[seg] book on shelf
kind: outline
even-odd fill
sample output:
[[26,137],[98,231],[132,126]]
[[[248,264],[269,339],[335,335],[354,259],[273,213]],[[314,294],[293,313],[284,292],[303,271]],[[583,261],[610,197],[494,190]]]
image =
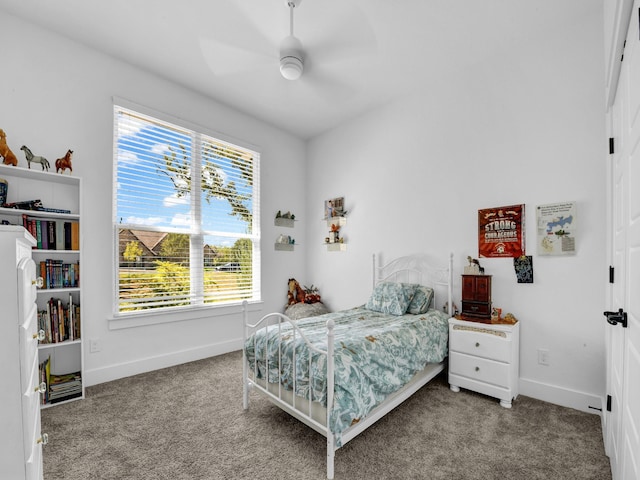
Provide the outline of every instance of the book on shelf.
[[82,377],[81,372],[74,372],[66,374],[55,374],[51,373],[51,358],[49,355],[39,366],[40,381],[45,383],[46,387],[44,394],[43,392],[41,404],[52,404],[75,398],[82,396]]
[[43,284],[42,289],[63,288],[75,288],[79,287],[79,262],[73,263],[62,262],[64,260],[51,259],[47,259],[39,262],[39,271],[40,275],[43,279]]
[[51,344],[77,340],[81,338],[80,317],[80,306],[74,303],[71,293],[67,303],[61,299],[52,298],[47,301],[45,308],[39,311],[37,315],[38,323],[38,329],[45,331],[45,339],[40,341],[40,344]]
[[44,219],[30,217],[26,214],[22,214],[23,227],[28,230],[37,241],[37,249],[52,250],[79,250],[80,245],[79,234],[79,222],[75,221],[71,221]]
[[37,199],[38,200],[32,200],[16,202],[2,204],[2,208],[6,208],[24,210],[40,211],[50,213],[70,214],[72,212],[67,209],[63,209],[44,207],[41,200]]

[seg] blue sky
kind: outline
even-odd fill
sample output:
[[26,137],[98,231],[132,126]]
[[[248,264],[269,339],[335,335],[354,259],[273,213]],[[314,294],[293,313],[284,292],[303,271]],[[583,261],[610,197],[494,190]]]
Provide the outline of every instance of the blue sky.
[[[159,170],[164,164],[163,157],[173,151],[180,160],[184,152],[187,156],[191,156],[193,143],[189,132],[179,128],[163,127],[143,120],[136,116],[120,113],[117,118],[118,125],[117,152],[118,157],[116,218],[119,223],[178,231],[190,232],[191,219],[191,199],[189,194],[179,197],[170,178]],[[247,232],[247,224],[238,217],[230,215],[231,209],[226,199],[218,198],[211,198],[209,203],[205,202],[203,194],[202,203],[203,228],[206,232],[217,233],[222,231],[241,234]],[[207,235],[204,242],[210,245],[232,245],[237,238],[215,235]],[[236,177],[231,167],[219,165],[217,173],[225,179]],[[240,193],[250,193],[252,187],[240,185],[236,180],[236,187]]]

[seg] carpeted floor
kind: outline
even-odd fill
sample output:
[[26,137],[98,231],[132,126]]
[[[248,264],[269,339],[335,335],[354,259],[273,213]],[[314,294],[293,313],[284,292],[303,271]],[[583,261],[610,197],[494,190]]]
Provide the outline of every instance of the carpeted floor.
[[[326,442],[324,438],[253,392],[249,411],[242,409],[241,353],[229,354],[99,385],[88,389],[86,399],[42,410],[42,431],[49,433],[50,443],[44,447],[44,480],[130,479],[134,480],[301,479],[325,479]],[[608,457],[604,454],[600,417],[519,396],[510,410],[500,407],[497,400],[466,391],[454,393],[449,390],[445,375],[441,375],[372,427],[336,452],[336,479],[369,479],[544,480],[609,480],[611,476]]]

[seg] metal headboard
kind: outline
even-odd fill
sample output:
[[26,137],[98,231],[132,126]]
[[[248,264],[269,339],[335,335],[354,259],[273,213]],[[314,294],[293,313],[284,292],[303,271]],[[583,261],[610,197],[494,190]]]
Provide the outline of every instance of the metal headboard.
[[453,253],[450,253],[445,267],[433,265],[433,258],[423,254],[418,254],[399,257],[385,264],[373,254],[372,258],[373,266],[373,288],[380,282],[384,281],[410,283],[415,283],[433,288],[434,292],[433,308],[440,308],[439,302],[442,302],[443,290],[446,297],[445,308],[449,315],[453,314],[452,301],[452,291]]

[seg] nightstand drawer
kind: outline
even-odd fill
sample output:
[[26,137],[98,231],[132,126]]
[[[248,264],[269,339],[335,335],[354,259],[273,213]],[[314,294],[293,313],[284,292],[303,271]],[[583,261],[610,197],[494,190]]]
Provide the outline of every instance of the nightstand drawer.
[[508,364],[493,361],[459,353],[454,352],[450,354],[449,363],[449,372],[454,375],[460,375],[480,382],[487,383],[503,387],[509,387],[509,376],[510,368]]
[[501,331],[493,330],[489,327],[482,324],[468,326],[466,325],[450,325],[450,349],[453,351],[481,357],[502,362],[510,362],[511,340],[508,334]]

